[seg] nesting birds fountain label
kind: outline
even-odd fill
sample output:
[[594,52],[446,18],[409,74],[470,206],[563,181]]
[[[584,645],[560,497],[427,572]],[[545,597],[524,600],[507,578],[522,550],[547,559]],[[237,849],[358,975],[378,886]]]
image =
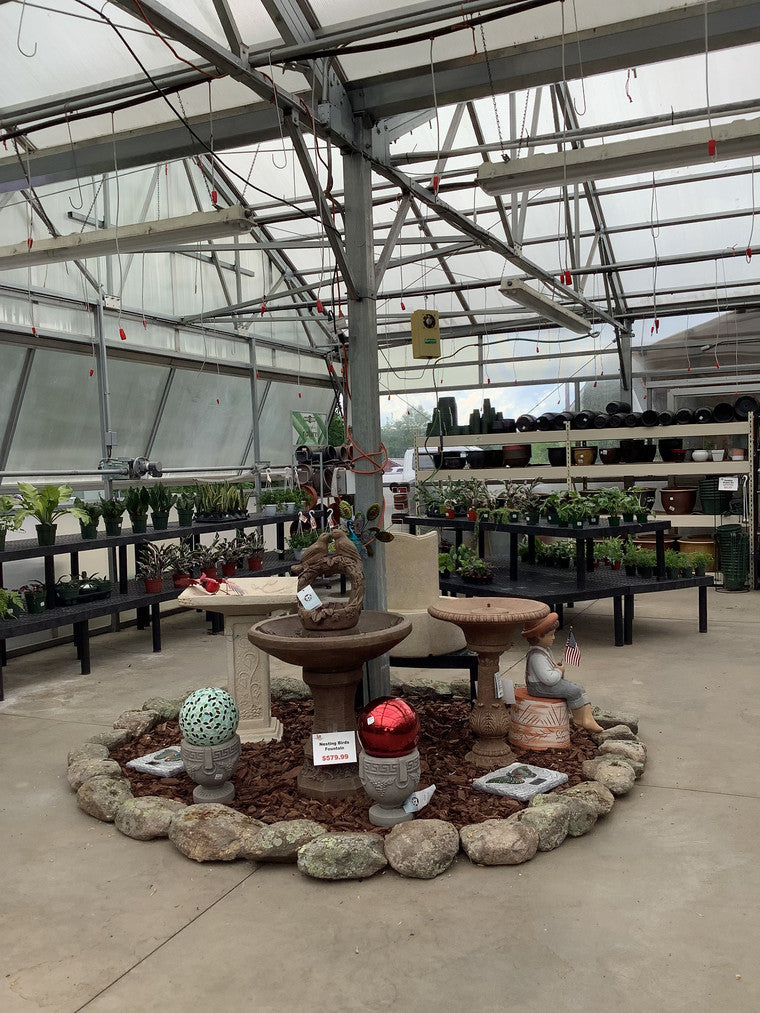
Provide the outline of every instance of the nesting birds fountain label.
[[328,733],[316,733],[312,735],[313,758],[315,765],[346,763],[355,763],[357,760],[355,731]]

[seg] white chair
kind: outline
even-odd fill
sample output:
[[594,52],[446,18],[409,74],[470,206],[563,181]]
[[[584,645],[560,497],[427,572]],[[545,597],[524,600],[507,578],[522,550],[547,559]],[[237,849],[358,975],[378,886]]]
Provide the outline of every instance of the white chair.
[[420,658],[420,667],[424,667],[425,657],[447,655],[464,650],[466,646],[463,632],[453,624],[435,619],[427,613],[427,607],[439,599],[438,536],[436,530],[422,535],[414,535],[404,532],[394,533],[394,539],[385,545],[387,595],[387,610],[402,614],[412,622],[412,633],[393,650],[393,658]]

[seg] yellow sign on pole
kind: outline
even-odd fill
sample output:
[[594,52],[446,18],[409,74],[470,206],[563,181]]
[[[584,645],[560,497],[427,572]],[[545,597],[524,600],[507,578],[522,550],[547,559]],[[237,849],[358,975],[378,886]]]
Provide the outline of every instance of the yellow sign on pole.
[[413,359],[425,358],[437,358],[441,355],[440,335],[438,311],[424,309],[414,310],[411,317]]

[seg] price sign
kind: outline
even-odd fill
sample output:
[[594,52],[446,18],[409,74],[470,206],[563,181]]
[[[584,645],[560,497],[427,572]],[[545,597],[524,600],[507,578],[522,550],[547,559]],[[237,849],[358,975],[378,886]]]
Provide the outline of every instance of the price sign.
[[343,732],[318,733],[312,734],[313,760],[315,766],[356,762],[357,758],[355,731],[345,731]]
[[307,611],[311,611],[319,607],[322,603],[319,597],[310,584],[304,588],[297,592],[297,596],[302,605]]
[[424,807],[431,799],[436,789],[436,785],[432,785],[427,788],[416,792],[409,796],[403,804],[404,811],[408,813],[413,813],[418,811]]
[[738,491],[738,476],[720,476],[718,479],[718,491]]

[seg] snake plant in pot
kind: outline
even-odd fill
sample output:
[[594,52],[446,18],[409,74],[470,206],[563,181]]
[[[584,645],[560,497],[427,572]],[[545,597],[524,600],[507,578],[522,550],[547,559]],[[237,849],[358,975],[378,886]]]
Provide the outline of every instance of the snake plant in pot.
[[148,497],[152,513],[151,516],[152,525],[155,530],[163,530],[167,528],[170,511],[176,502],[176,496],[172,493],[168,487],[159,483],[150,487],[148,491]]
[[125,501],[118,497],[106,498],[100,497],[100,505],[105,527],[106,535],[111,536],[117,536],[121,534],[123,513],[125,512],[126,506]]
[[22,521],[31,516],[38,520],[36,527],[39,546],[54,545],[57,526],[55,520],[69,512],[80,521],[89,522],[89,515],[77,506],[67,507],[61,504],[72,496],[73,489],[67,485],[58,486],[50,484],[38,488],[30,483],[19,482],[18,486],[21,505],[18,514]]
[[129,487],[126,491],[124,499],[127,512],[129,516],[133,533],[143,533],[147,531],[148,510],[150,506],[149,491],[146,487]]
[[97,532],[98,522],[102,514],[102,506],[98,501],[86,502],[77,496],[74,500],[74,506],[86,514],[88,519],[85,521],[80,518],[81,537],[88,540],[97,538]]

